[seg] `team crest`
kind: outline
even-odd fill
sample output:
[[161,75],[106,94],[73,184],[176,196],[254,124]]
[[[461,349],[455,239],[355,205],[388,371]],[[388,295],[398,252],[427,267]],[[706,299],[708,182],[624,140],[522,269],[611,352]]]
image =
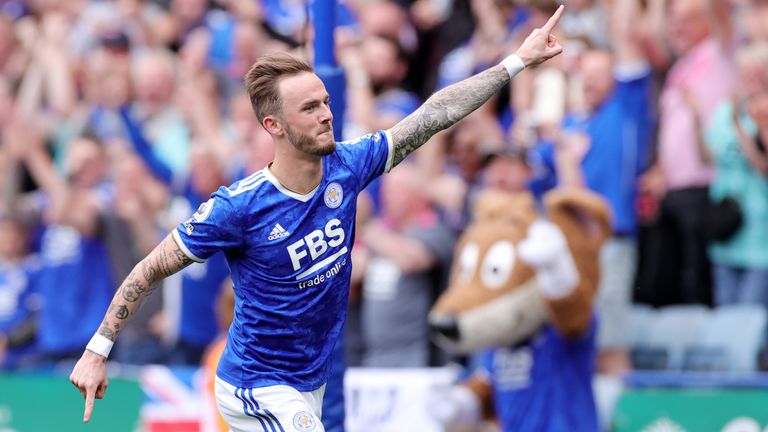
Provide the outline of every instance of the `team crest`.
[[314,430],[316,425],[315,420],[311,413],[305,411],[301,411],[296,414],[293,419],[293,424],[295,428],[299,431],[310,431]]
[[197,222],[201,222],[207,219],[211,212],[214,202],[214,198],[212,198],[207,201],[201,204],[196,212],[192,216],[193,220]]
[[326,188],[324,196],[324,201],[326,205],[330,208],[337,208],[341,205],[343,198],[343,192],[342,188],[340,184],[335,182],[331,182]]

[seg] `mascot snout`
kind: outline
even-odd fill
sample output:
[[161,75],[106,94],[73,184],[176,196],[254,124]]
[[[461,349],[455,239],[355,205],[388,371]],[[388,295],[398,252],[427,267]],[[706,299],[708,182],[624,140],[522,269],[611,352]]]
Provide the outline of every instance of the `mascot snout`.
[[[429,315],[428,320],[435,343],[447,351],[464,354],[475,354],[479,369],[445,396],[452,404],[440,403],[440,407],[455,406],[449,415],[436,416],[445,424],[468,424],[494,415],[504,431],[525,430],[546,432],[598,430],[596,411],[590,383],[594,366],[596,320],[592,305],[599,277],[598,254],[604,240],[610,233],[610,213],[603,199],[583,189],[561,189],[549,192],[544,198],[543,213],[535,204],[531,194],[510,194],[487,192],[478,197],[475,203],[472,223],[463,234],[456,248],[449,287],[437,300]],[[532,406],[545,407],[536,415],[530,415]]]

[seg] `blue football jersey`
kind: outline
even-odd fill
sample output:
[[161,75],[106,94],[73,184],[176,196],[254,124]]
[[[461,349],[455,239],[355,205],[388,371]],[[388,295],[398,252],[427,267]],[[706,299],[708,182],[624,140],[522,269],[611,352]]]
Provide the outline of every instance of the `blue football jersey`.
[[497,415],[503,431],[557,432],[562,431],[595,432],[599,431],[596,408],[591,385],[595,364],[595,336],[596,324],[594,319],[586,335],[574,340],[565,339],[552,327],[547,325],[529,341],[513,347],[489,350],[483,354],[482,364],[487,371],[494,390],[494,403]]
[[322,158],[323,177],[316,189],[305,195],[294,193],[282,186],[267,167],[227,188],[221,188],[187,221],[179,225],[173,234],[178,244],[191,259],[201,262],[220,250],[224,252],[231,270],[236,298],[234,319],[228,333],[227,345],[220,361],[217,373],[220,378],[236,387],[259,387],[273,385],[289,385],[300,391],[312,391],[325,384],[330,368],[331,353],[345,321],[351,270],[350,252],[354,239],[356,196],[368,183],[392,167],[392,142],[388,132],[381,131],[338,144],[336,151]]

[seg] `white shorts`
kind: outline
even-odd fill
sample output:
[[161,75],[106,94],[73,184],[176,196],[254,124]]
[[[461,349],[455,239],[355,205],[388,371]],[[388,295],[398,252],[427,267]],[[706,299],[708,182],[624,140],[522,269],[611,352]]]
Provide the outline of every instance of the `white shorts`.
[[235,387],[216,376],[215,383],[215,398],[220,413],[230,428],[230,432],[324,432],[325,430],[321,422],[323,396],[325,389],[325,385],[311,392],[301,392],[289,386],[280,385],[256,388],[243,388]]

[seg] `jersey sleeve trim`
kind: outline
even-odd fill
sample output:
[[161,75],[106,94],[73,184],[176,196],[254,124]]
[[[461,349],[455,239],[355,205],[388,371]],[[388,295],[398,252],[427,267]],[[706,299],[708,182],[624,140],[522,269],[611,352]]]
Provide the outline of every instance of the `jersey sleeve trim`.
[[393,139],[389,130],[384,131],[386,137],[388,153],[384,173],[388,173],[393,167],[394,150],[393,145]]
[[172,236],[177,245],[187,257],[191,259],[196,262],[201,263],[205,262],[205,260],[198,257],[190,251],[181,238],[176,228],[172,232]]

